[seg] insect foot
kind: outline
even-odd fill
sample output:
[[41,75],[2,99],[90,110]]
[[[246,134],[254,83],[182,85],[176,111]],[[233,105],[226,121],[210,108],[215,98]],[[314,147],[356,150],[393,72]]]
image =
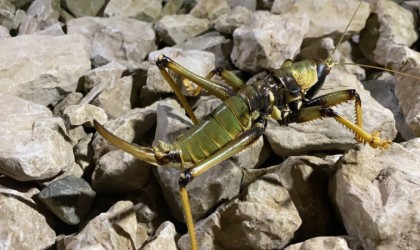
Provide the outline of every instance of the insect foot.
[[369,141],[369,145],[373,148],[388,149],[390,146],[392,142],[391,140],[381,140],[380,136],[379,138],[380,132],[381,131],[374,131],[371,136],[371,140]]

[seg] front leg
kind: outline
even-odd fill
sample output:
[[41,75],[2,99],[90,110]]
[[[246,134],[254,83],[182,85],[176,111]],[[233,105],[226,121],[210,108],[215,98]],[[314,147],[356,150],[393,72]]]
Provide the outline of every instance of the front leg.
[[374,133],[370,134],[357,125],[353,123],[345,118],[341,116],[329,107],[317,106],[305,108],[289,113],[286,118],[286,122],[291,123],[299,123],[306,122],[326,117],[332,117],[338,122],[346,127],[355,135],[355,139],[359,142],[364,143],[368,143],[371,147],[375,148],[388,149],[392,141],[388,140],[381,140],[379,136],[380,131],[375,131]]

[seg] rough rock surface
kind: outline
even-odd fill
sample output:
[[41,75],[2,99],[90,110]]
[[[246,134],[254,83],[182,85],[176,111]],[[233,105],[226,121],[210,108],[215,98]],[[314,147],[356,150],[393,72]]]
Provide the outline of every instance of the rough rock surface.
[[173,250],[177,250],[176,240],[178,236],[174,226],[171,222],[167,221],[166,221],[158,228],[156,233],[152,239],[145,245],[144,245],[142,249],[145,250],[164,249]]
[[2,56],[0,63],[0,93],[9,93],[40,104],[47,105],[55,104],[62,99],[68,93],[75,91],[79,78],[90,69],[91,65],[89,60],[90,56],[89,50],[89,45],[86,39],[79,35],[70,35],[54,37],[35,35],[26,35],[0,40],[0,53]]
[[300,250],[312,249],[335,250],[354,250],[362,248],[360,244],[354,239],[350,237],[342,236],[335,237],[318,237],[307,240],[303,242],[290,245],[283,250]]
[[92,16],[96,16],[105,3],[105,0],[92,0],[88,1],[84,0],[64,0],[62,1],[64,5],[75,17]]
[[207,19],[194,17],[194,16],[189,14],[187,15],[172,15],[166,16],[162,18],[156,23],[155,28],[157,32],[163,41],[169,45],[173,45],[184,41],[188,39],[198,35],[208,30],[209,26],[209,22]]
[[137,159],[133,156],[120,150],[111,151],[101,157],[96,167],[92,176],[92,185],[95,191],[106,193],[126,193],[139,192],[145,184],[149,178],[150,169],[150,165]]
[[397,248],[414,249],[420,245],[418,234],[420,230],[420,215],[418,209],[420,205],[420,173],[418,167],[420,163],[420,156],[408,151],[395,142],[390,149],[383,151],[363,146],[350,150],[339,162],[339,169],[331,183],[332,196],[337,206],[345,227],[349,235],[358,239],[365,249],[393,249]]
[[129,68],[135,68],[145,58],[148,53],[156,48],[155,41],[155,34],[151,28],[151,24],[125,17],[112,17],[108,18],[90,17],[84,17],[69,21],[67,25],[68,34],[82,34],[90,41],[91,47],[91,55],[92,63],[96,66],[104,65],[112,61],[115,61]]
[[239,6],[234,8],[229,12],[218,17],[215,21],[215,29],[221,33],[231,35],[235,29],[245,24],[251,19],[252,14],[253,13],[246,8],[241,6]]
[[60,6],[60,0],[34,0],[31,4],[27,11],[25,16],[22,21],[19,27],[19,35],[30,34],[43,30],[54,24],[58,23]]
[[67,223],[73,225],[77,225],[83,220],[90,210],[95,194],[88,183],[84,180],[70,175],[58,180],[52,182],[39,193],[38,197],[49,209],[52,212],[62,220]]
[[[258,11],[253,13],[251,19],[244,25],[236,29],[233,34],[234,44],[231,57],[233,64],[242,70],[256,72],[266,69],[271,69],[280,68],[282,62],[297,55],[304,36],[308,30],[308,18],[304,15],[295,15],[291,14],[279,15],[274,15],[267,12]],[[285,27],[285,29],[280,29],[277,27]]]
[[[406,124],[410,127],[411,130],[417,137],[420,136],[420,79],[417,79],[407,76],[397,74],[396,77],[395,95],[399,101],[400,106],[404,115]],[[394,70],[397,70],[401,72],[415,76],[419,78],[420,76],[418,69],[420,65],[420,53],[414,51],[408,48],[400,46],[395,46],[388,51],[387,64],[392,66]]]
[[383,0],[374,2],[372,14],[366,22],[366,27],[360,34],[360,47],[365,56],[374,62],[384,66],[387,55],[389,49],[396,45],[410,46],[417,40],[418,36],[414,26],[414,18],[412,13],[408,10],[402,7],[390,0]]
[[[360,2],[357,0],[337,1],[333,0],[317,1],[307,0],[290,0],[292,1],[275,0],[271,9],[271,12],[275,14],[283,14],[287,13],[292,14],[302,14],[304,13],[309,16],[309,27],[308,31],[305,35],[305,38],[318,38],[332,35],[337,40],[340,38],[349,22],[351,16],[357,8]],[[370,7],[367,3],[363,2],[356,14],[356,15],[348,30],[349,35],[350,34],[358,32],[364,27],[365,22],[369,15]]]
[[199,0],[195,6],[192,8],[190,13],[194,16],[198,17],[199,18],[206,18],[212,20],[216,19],[219,16],[228,12],[229,12],[230,8],[226,0],[212,0],[214,1]]
[[126,201],[118,201],[107,213],[102,213],[93,219],[84,227],[82,231],[75,235],[69,237],[69,238],[65,244],[65,249],[73,250],[80,249],[97,249],[95,248],[104,249],[136,249],[137,224],[132,202]]
[[107,5],[104,11],[105,15],[110,16],[119,16],[128,17],[142,21],[149,22],[154,22],[160,15],[162,8],[162,0],[128,0],[130,1],[124,0],[111,0]]
[[74,164],[74,157],[71,145],[67,140],[66,130],[62,119],[57,117],[52,117],[51,111],[41,105],[29,102],[14,96],[3,94],[0,98],[0,130],[1,137],[0,154],[0,172],[5,175],[21,181],[45,179],[50,178]]
[[55,241],[55,232],[48,223],[45,217],[47,213],[40,204],[36,203],[33,198],[39,191],[34,188],[29,188],[22,184],[4,177],[0,177],[0,205],[1,209],[0,218],[0,248],[5,249],[17,250],[36,249],[46,249],[53,245]]
[[[196,224],[197,234],[199,245],[208,246],[206,249],[215,249],[210,245],[202,243],[208,241],[225,249],[280,249],[287,245],[300,225],[301,221],[298,212],[293,204],[290,200],[289,194],[285,188],[281,187],[278,176],[271,174],[267,174],[260,179],[249,185],[243,194],[238,198],[218,208],[215,212],[205,219]],[[188,235],[184,235],[178,243],[181,249],[190,249]]]

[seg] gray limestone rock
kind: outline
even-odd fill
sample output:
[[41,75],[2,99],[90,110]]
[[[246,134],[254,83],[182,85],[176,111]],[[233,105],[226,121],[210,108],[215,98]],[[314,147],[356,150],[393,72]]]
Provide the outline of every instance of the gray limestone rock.
[[203,33],[209,29],[209,22],[207,19],[194,17],[195,16],[188,14],[183,15],[170,15],[162,17],[155,25],[155,29],[156,31],[164,42],[169,45],[173,45],[184,41],[190,38],[194,37]]
[[84,35],[90,41],[91,47],[91,58],[94,66],[99,66],[104,65],[112,61],[115,61],[131,69],[135,69],[151,50],[156,50],[155,39],[155,34],[151,26],[151,24],[125,17],[112,17],[108,18],[90,17],[83,17],[71,20],[67,24],[68,34],[73,34],[75,33]]
[[162,0],[110,0],[105,8],[104,13],[107,16],[116,16],[129,17],[138,20],[148,22],[155,22],[160,16],[162,9]]
[[419,170],[420,160],[419,155],[411,153],[395,142],[389,150],[383,150],[373,149],[367,146],[361,146],[351,150],[339,161],[338,170],[330,184],[332,197],[337,207],[347,232],[351,236],[359,240],[362,244],[364,249],[393,249],[397,248],[408,249],[416,249],[420,244],[418,233],[420,229],[420,215],[418,211],[420,204],[420,174]]
[[55,241],[56,234],[49,224],[50,221],[46,220],[47,211],[33,199],[39,191],[35,188],[29,188],[25,185],[2,176],[0,179],[0,205],[1,209],[0,218],[0,236],[1,248],[13,250],[32,249],[46,249],[52,247]]
[[67,136],[63,120],[57,117],[52,117],[51,111],[41,105],[32,103],[16,97],[3,94],[0,97],[0,132],[2,142],[0,146],[0,172],[5,175],[21,181],[34,180],[40,180],[50,178],[73,165],[74,161],[74,157],[71,145]]
[[22,22],[19,27],[19,35],[30,34],[47,29],[50,26],[58,23],[60,8],[60,0],[35,0],[30,5]]
[[70,175],[52,182],[39,193],[38,197],[48,208],[52,212],[67,224],[76,225],[80,223],[86,216],[90,210],[94,198],[96,194],[85,180]]
[[79,78],[89,70],[91,66],[88,41],[82,36],[75,34],[55,37],[36,35],[26,35],[0,40],[0,53],[2,56],[0,63],[0,93],[8,93],[44,105],[54,105],[66,96],[67,94],[75,91]]

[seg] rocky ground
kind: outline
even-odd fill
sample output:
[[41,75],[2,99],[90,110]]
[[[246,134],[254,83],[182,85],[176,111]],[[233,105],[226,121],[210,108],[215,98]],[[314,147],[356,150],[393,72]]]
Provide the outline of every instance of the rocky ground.
[[[171,142],[192,125],[153,62],[163,53],[203,77],[216,66],[222,66],[251,81],[260,78],[265,70],[279,68],[285,59],[327,58],[335,48],[358,4],[357,0],[302,0],[298,1],[264,0],[167,1],[157,0],[0,0],[0,249],[190,249],[190,244],[183,219],[177,185],[179,171],[168,168],[155,168],[115,148],[96,133],[92,123],[94,118],[119,137],[142,145],[156,144],[159,140]],[[420,242],[420,80],[412,77],[349,65],[336,65],[319,94],[350,88],[357,90],[362,100],[364,128],[369,132],[381,130],[381,138],[395,141],[388,150],[380,150],[356,143],[351,133],[332,119],[282,126],[271,120],[264,137],[242,152],[193,180],[188,187],[200,249],[418,249]],[[383,66],[420,78],[420,55],[418,49],[419,1],[370,0],[362,4],[333,57],[340,64],[352,62]],[[221,102],[205,93],[194,97],[185,87],[188,83],[178,76],[177,80],[200,118],[207,114]],[[335,108],[342,115],[354,120],[354,103],[350,102]]]

